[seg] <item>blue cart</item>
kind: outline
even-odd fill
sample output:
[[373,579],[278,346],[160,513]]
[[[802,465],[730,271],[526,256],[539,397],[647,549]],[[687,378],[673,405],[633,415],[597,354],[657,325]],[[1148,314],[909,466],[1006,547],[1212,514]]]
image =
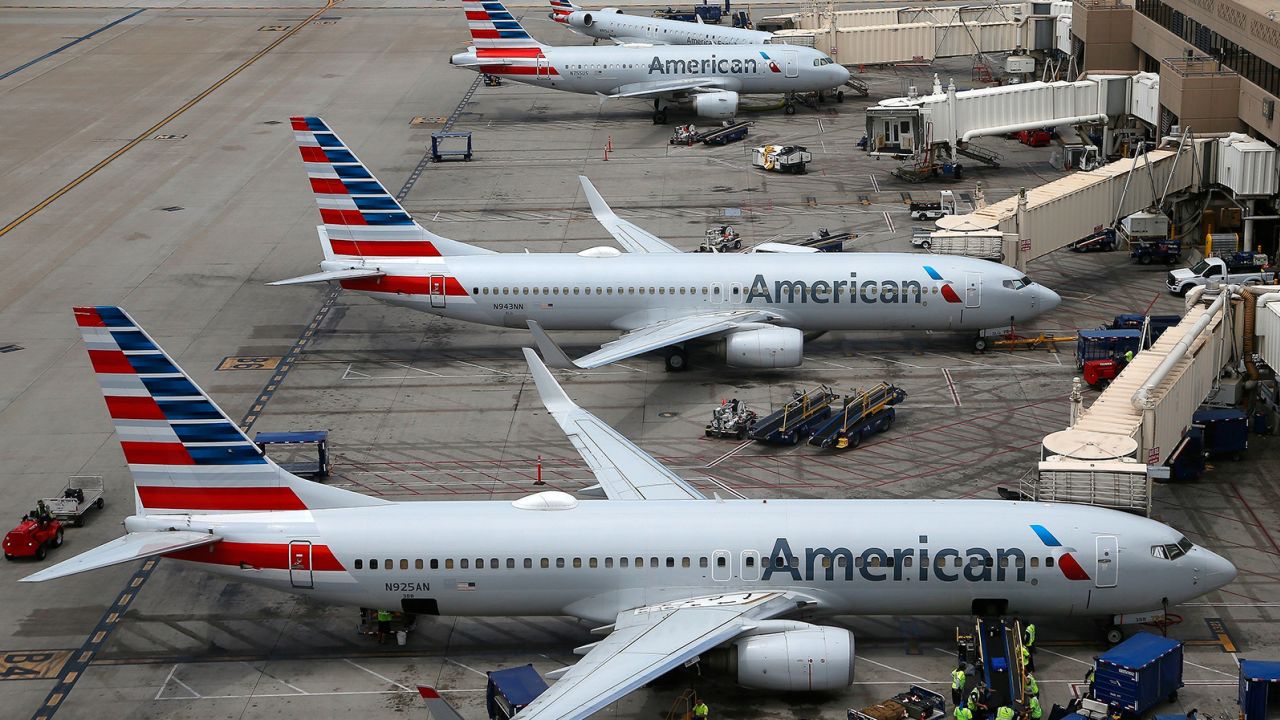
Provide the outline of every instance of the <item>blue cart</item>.
[[316,452],[316,461],[288,462],[278,459],[276,464],[288,471],[298,475],[308,476],[327,477],[330,469],[327,439],[327,431],[317,431],[283,432],[258,432],[254,439],[255,443],[264,453],[268,453],[268,446],[282,446],[284,451],[294,454],[314,448]]
[[1243,410],[1229,409],[1200,409],[1193,414],[1192,425],[1202,429],[1203,439],[1203,451],[1206,457],[1229,455],[1238,460],[1248,445],[1248,416]]
[[501,670],[487,672],[488,680],[486,690],[486,707],[490,720],[507,720],[530,704],[541,694],[548,689],[548,685],[532,666],[532,664]]
[[1118,330],[1083,330],[1078,333],[1077,348],[1077,370],[1083,369],[1086,362],[1094,360],[1116,359],[1122,358],[1127,351],[1139,352],[1141,348],[1141,331],[1131,329],[1120,329]]
[[1241,660],[1239,670],[1239,685],[1238,702],[1245,720],[1266,720],[1269,716],[1269,708],[1274,707],[1273,713],[1280,713],[1280,661],[1267,661]]
[[1127,717],[1138,718],[1162,701],[1175,702],[1178,690],[1183,686],[1183,645],[1181,641],[1146,633],[1138,633],[1095,660],[1093,690],[1094,698],[1122,711]]
[[[459,158],[469,162],[472,158],[472,134],[469,130],[462,132],[433,132],[431,138],[431,156],[433,162],[440,162],[448,158]],[[465,148],[446,148],[449,140],[465,140]]]

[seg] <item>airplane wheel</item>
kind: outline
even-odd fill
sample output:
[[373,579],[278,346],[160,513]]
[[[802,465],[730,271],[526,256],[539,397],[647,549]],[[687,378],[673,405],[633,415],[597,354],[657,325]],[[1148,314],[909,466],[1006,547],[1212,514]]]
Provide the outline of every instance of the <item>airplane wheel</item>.
[[836,92],[836,99],[837,103],[844,103],[845,94],[843,90]]
[[1109,646],[1113,646],[1118,644],[1123,641],[1124,637],[1123,629],[1119,626],[1115,625],[1111,625],[1106,629],[1105,636],[1106,641]]
[[670,372],[679,372],[687,369],[687,355],[683,348],[670,348],[665,355],[665,362],[666,370]]
[[667,111],[663,109],[654,112],[653,117],[653,124],[660,125],[667,123]]
[[974,341],[973,347],[976,352],[983,352],[987,349],[989,344],[987,339],[979,335]]
[[794,103],[787,103],[784,110],[786,115],[794,115],[796,111]]
[[60,547],[63,543],[63,530],[59,529],[51,542],[52,547]]

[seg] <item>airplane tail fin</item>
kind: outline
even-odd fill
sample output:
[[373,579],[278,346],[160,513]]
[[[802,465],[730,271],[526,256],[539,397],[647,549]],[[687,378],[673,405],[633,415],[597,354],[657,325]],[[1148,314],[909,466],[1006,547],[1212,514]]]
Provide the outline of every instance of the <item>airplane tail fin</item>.
[[387,501],[301,479],[273,463],[141,327],[124,310],[114,306],[76,307],[74,313],[132,476],[141,514],[202,513],[314,509],[381,505]]
[[550,0],[552,11],[550,15],[550,19],[556,22],[564,24],[567,23],[567,16],[573,12],[582,9],[570,0]]
[[500,0],[463,0],[463,5],[474,45],[479,56],[486,50],[500,50],[508,52],[514,49],[539,49],[545,46],[533,38]]
[[419,685],[417,689],[425,701],[428,712],[432,720],[462,720],[461,715],[432,687]]
[[325,244],[326,259],[393,258],[491,254],[488,250],[438,236],[422,228],[323,120],[317,117],[291,117],[291,124],[324,225],[321,241]]

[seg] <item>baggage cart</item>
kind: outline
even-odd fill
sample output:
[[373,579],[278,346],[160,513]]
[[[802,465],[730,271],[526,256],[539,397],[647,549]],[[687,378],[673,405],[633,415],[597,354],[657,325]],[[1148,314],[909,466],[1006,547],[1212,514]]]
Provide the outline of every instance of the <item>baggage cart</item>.
[[530,663],[526,665],[486,673],[488,677],[486,688],[486,707],[490,720],[508,720],[522,710],[549,688],[547,684]]
[[696,139],[707,145],[723,145],[743,139],[749,134],[749,130],[753,122],[749,121],[740,121],[704,132],[696,134]]
[[1192,426],[1202,429],[1202,449],[1205,456],[1209,457],[1229,455],[1238,460],[1248,446],[1248,416],[1244,411],[1232,408],[1208,408],[1196,411],[1193,415]]
[[879,703],[859,709],[847,709],[847,720],[937,720],[946,716],[946,702],[941,694],[913,684],[908,691],[896,695]]
[[1119,710],[1128,717],[1138,718],[1163,701],[1174,702],[1183,683],[1183,645],[1180,641],[1143,632],[1134,635],[1095,660],[1094,671],[1093,698]]
[[1276,699],[1275,708],[1280,711],[1280,662],[1272,661],[1241,660],[1239,666],[1238,702],[1244,720],[1265,720],[1269,715],[1270,701]]
[[60,521],[76,527],[83,525],[83,518],[90,508],[101,510],[105,507],[103,476],[70,476],[60,498],[43,498],[50,515]]

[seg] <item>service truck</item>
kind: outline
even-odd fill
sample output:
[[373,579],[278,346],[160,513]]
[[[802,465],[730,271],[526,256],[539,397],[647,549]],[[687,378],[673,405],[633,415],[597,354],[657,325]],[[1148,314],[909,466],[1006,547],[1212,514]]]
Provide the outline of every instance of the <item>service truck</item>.
[[1179,296],[1184,295],[1193,287],[1215,282],[1225,284],[1240,285],[1274,284],[1277,280],[1277,271],[1268,264],[1266,255],[1260,253],[1242,252],[1226,257],[1206,257],[1191,268],[1182,268],[1171,271],[1167,278],[1167,287],[1170,292]]
[[909,207],[909,214],[912,220],[936,220],[945,216],[957,214],[957,208],[953,192],[944,190],[939,192],[939,202],[935,203],[929,202],[912,202]]
[[914,234],[911,241],[913,246],[935,254],[958,255],[980,258],[1000,262],[1004,261],[1004,234],[997,229],[976,231],[959,231],[939,230],[928,233]]

